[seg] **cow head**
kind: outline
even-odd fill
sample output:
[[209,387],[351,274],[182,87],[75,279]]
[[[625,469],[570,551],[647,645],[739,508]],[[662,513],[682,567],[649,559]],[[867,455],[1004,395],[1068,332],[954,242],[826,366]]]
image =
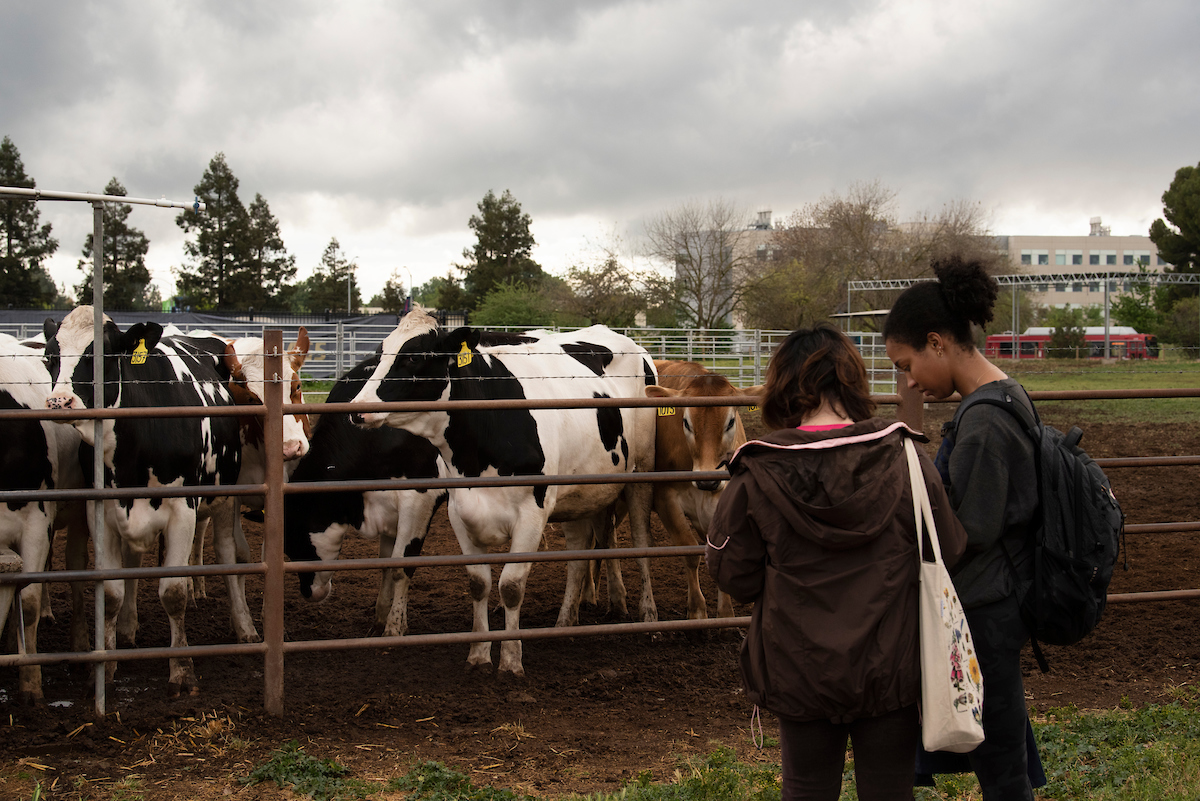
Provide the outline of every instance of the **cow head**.
[[[350,526],[334,522],[322,531],[311,531],[310,519],[314,516],[307,513],[312,503],[319,503],[316,496],[290,495],[285,497],[284,551],[290,561],[331,561],[339,558],[342,544],[346,533],[353,530]],[[323,602],[332,595],[332,571],[297,572],[301,596],[310,601]]]
[[[97,407],[93,386],[94,342],[93,310],[91,306],[79,306],[70,312],[59,326],[50,318],[44,323],[46,364],[53,383],[53,390],[46,400],[47,409],[80,409]],[[155,323],[138,323],[123,332],[105,315],[103,326],[103,344],[104,358],[102,407],[111,407],[117,404],[121,394],[122,363],[141,364],[147,359],[155,357],[154,351],[162,335],[163,328]]]
[[[438,400],[446,393],[452,371],[459,371],[479,357],[475,350],[479,343],[480,333],[470,328],[460,328],[448,333],[440,333],[436,320],[417,306],[413,311],[403,317],[397,327],[382,343],[378,365],[359,393],[350,402],[357,403]],[[385,424],[430,438],[430,432],[416,429],[418,418],[430,416],[429,412],[370,412],[352,415],[355,424],[374,429]],[[444,419],[446,413],[434,413]]]
[[[659,426],[677,426],[670,435],[683,438],[691,458],[692,469],[698,471],[712,471],[725,469],[735,449],[745,438],[741,422],[735,406],[710,406],[706,407],[678,407],[673,415],[659,416]],[[657,385],[646,386],[646,397],[657,398],[686,397],[705,397],[736,394],[729,382],[719,375],[705,375],[694,379],[686,390],[673,389]],[[707,492],[719,492],[727,482],[720,480],[701,480],[692,482],[697,489]]]
[[[230,374],[229,391],[238,405],[261,405],[265,392],[265,365],[263,340],[259,338],[240,338],[227,343],[224,359]],[[306,329],[301,327],[296,341],[288,351],[283,361],[283,380],[287,389],[287,403],[303,403],[299,371],[307,356],[310,344]],[[311,435],[311,425],[307,415],[286,415],[284,419],[283,459],[290,461],[298,459],[307,452]],[[261,418],[254,417],[244,420],[243,427],[251,432],[246,437],[247,443],[261,443]]]

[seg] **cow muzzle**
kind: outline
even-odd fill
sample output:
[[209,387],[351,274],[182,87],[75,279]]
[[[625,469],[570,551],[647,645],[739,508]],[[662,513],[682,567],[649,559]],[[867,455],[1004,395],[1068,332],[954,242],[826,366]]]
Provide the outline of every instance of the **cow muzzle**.
[[693,482],[694,486],[699,490],[706,492],[715,492],[721,489],[725,482],[721,480],[705,480]]
[[45,404],[47,409],[62,410],[68,410],[77,409],[81,407],[77,397],[73,395],[51,395],[46,398]]

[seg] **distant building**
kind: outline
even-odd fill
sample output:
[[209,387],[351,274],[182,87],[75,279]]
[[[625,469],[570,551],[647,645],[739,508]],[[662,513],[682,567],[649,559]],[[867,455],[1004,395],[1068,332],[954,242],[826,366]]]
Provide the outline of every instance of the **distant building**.
[[[1169,265],[1158,254],[1155,246],[1148,236],[1112,236],[1110,226],[1104,226],[1100,217],[1092,217],[1090,234],[1083,236],[998,236],[1000,247],[1007,251],[1015,272],[1058,275],[1106,272],[1137,272],[1139,263],[1158,272]],[[1058,281],[1046,285],[1046,291],[1035,294],[1038,303],[1053,306],[1081,306],[1103,304],[1103,287],[1099,282],[1076,281]],[[1124,285],[1117,285],[1116,292],[1128,291]]]

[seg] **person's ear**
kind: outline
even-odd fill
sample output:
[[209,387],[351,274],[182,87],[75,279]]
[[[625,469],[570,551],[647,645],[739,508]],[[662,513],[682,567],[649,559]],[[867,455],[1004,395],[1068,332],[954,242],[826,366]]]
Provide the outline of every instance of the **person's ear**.
[[946,341],[940,333],[936,332],[930,332],[927,336],[927,348],[931,348],[936,356],[940,357],[944,355]]

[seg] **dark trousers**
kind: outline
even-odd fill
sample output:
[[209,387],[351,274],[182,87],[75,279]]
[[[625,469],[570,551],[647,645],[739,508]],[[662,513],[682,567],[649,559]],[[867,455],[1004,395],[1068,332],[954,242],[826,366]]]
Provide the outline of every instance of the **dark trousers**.
[[983,714],[985,741],[969,755],[972,768],[978,777],[984,801],[1030,801],[1034,798],[1028,774],[1026,739],[1028,716],[1020,666],[1020,652],[1029,635],[1020,618],[1016,597],[1011,598],[965,611],[979,659],[984,691]]
[[916,747],[919,740],[918,710],[915,704],[882,716],[855,720],[847,724],[836,724],[827,720],[798,722],[779,719],[782,769],[782,801],[829,799],[835,801],[840,795],[847,739],[851,742],[854,753],[855,776],[858,798],[864,801],[911,801]]

